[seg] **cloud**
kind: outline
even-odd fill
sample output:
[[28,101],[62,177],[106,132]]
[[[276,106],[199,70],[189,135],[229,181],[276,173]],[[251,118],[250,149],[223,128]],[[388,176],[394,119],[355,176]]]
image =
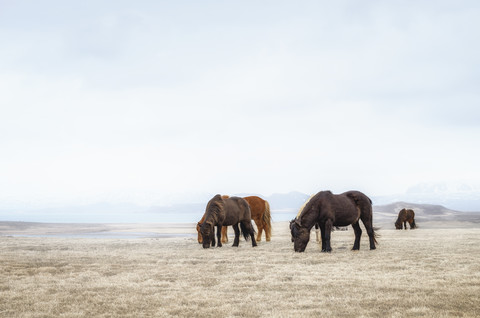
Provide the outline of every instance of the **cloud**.
[[480,155],[474,146],[478,136],[478,48],[477,5],[471,2],[428,4],[374,3],[358,6],[350,2],[327,4],[312,2],[293,5],[287,2],[234,4],[202,3],[173,4],[142,2],[136,4],[120,3],[114,7],[92,2],[72,7],[50,1],[47,5],[28,7],[11,4],[0,18],[0,37],[6,49],[0,52],[1,88],[0,146],[4,151],[0,171],[6,180],[1,190],[19,196],[36,193],[75,197],[81,193],[152,191],[169,196],[175,193],[201,190],[224,193],[251,192],[266,193],[295,190],[311,193],[324,188],[340,191],[356,188],[384,194],[402,191],[413,184],[438,179],[478,179],[476,164]]

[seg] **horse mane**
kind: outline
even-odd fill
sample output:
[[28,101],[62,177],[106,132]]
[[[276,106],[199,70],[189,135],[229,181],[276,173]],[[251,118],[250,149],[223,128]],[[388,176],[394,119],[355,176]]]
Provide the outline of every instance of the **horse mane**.
[[208,223],[212,217],[214,218],[214,222],[216,221],[218,214],[219,214],[223,211],[224,207],[224,203],[223,198],[220,194],[218,194],[215,196],[209,201],[205,215],[205,223]]
[[[316,194],[311,195],[309,199],[302,205],[298,213],[296,219],[295,217],[295,222],[299,224],[299,225],[301,224],[301,220],[300,220],[303,215],[303,211],[304,212],[307,205],[312,202],[312,199],[317,196],[322,194],[325,195],[325,194],[329,195],[333,195],[333,193],[331,191],[327,190],[325,191],[321,191]],[[319,198],[316,198],[316,200],[319,200]]]
[[303,203],[298,212],[296,218],[298,219],[303,211],[305,207],[308,203],[315,195],[314,193],[313,195],[312,195]]

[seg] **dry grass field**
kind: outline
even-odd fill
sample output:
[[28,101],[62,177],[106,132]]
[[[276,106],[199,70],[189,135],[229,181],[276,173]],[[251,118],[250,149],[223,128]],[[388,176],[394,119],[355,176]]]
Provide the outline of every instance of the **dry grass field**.
[[[231,248],[231,242],[223,247],[204,250],[194,237],[123,239],[50,238],[0,236],[0,317],[265,317],[480,317],[480,228],[436,229],[421,229],[410,231],[380,230],[378,250],[368,251],[368,241],[364,231],[360,252],[350,251],[353,244],[353,231],[334,232],[332,236],[332,254],[321,253],[313,234],[305,253],[294,253],[286,222],[274,223],[272,242],[262,242],[255,248],[241,240],[239,248]],[[185,233],[194,233],[193,226]]]

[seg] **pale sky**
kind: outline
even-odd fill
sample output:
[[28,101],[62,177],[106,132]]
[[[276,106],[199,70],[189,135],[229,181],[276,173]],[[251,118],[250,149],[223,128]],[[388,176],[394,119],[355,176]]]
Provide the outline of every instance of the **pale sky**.
[[65,200],[102,200],[145,201],[166,204],[201,193],[256,193],[266,195],[278,192],[299,191],[312,194],[327,189],[337,192],[356,189],[372,195],[403,193],[411,186],[425,182],[453,182],[480,183],[480,3],[476,1],[73,1],[0,1],[0,201]]

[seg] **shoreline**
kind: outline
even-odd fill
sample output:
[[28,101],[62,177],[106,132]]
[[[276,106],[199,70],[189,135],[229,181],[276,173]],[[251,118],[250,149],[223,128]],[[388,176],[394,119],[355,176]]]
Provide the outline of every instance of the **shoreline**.
[[[196,223],[117,223],[51,223],[12,221],[0,221],[0,237],[65,238],[120,239],[118,238],[127,239],[150,238],[156,239],[173,238],[196,238],[197,234],[196,227]],[[420,231],[426,229],[476,228],[480,228],[480,224],[476,222],[464,221],[434,221],[422,222],[415,231]],[[391,222],[379,222],[374,225],[382,231],[395,230]],[[272,222],[273,228],[281,231],[288,231],[288,221]],[[229,236],[233,235],[233,231],[229,231]],[[348,231],[352,230],[349,226]]]
[[53,223],[0,221],[0,236],[23,237],[60,237],[64,238],[68,237],[75,238],[153,238],[176,237],[193,237],[196,232],[195,223]]

